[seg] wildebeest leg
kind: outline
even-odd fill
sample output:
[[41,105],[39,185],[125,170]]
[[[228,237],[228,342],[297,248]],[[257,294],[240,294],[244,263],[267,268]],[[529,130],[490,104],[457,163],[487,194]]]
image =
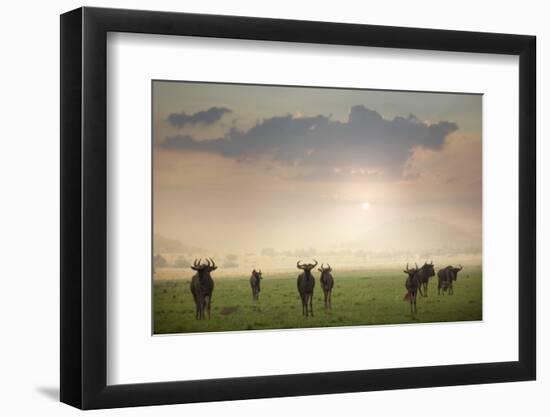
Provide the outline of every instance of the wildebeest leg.
[[314,315],[313,312],[312,302],[313,298],[313,294],[312,292],[309,296],[309,312],[312,317]]
[[206,299],[208,299],[208,305],[207,303],[208,313],[208,319],[212,318],[211,317],[211,296],[210,296]]
[[424,293],[425,295],[423,296],[427,297],[428,295],[428,282],[424,283]]
[[197,319],[200,320],[203,318],[203,309],[204,299],[203,297],[199,295],[196,302],[197,306]]
[[305,295],[300,294],[302,295],[300,295],[302,306],[302,312],[303,316],[306,316],[306,309],[307,305],[306,304]]
[[328,292],[329,302],[329,309],[333,308],[331,306],[331,298],[332,290],[331,288]]

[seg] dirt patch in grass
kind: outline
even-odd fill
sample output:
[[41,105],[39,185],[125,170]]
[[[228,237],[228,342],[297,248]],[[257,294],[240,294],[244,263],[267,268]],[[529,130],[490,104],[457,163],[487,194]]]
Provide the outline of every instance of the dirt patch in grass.
[[229,315],[237,311],[238,309],[238,307],[236,306],[232,306],[230,307],[223,307],[220,313],[223,315]]

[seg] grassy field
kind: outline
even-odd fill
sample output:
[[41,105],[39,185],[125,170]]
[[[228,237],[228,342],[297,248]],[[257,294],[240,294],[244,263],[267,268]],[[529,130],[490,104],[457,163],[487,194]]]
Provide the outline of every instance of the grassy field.
[[196,321],[195,316],[195,307],[189,288],[191,273],[186,271],[187,279],[157,280],[154,285],[154,334],[198,332],[320,327],[431,322],[469,321],[482,319],[482,275],[480,269],[465,268],[459,275],[454,287],[454,296],[437,295],[437,280],[434,276],[430,281],[427,298],[418,297],[416,315],[410,313],[409,302],[403,302],[405,274],[394,271],[353,271],[342,273],[334,273],[335,283],[332,299],[332,310],[324,310],[323,297],[317,274],[313,305],[314,317],[303,317],[296,285],[297,273],[282,274],[271,277],[264,272],[259,302],[252,301],[248,277],[216,279],[214,272],[215,287],[212,299],[212,316],[210,320]]

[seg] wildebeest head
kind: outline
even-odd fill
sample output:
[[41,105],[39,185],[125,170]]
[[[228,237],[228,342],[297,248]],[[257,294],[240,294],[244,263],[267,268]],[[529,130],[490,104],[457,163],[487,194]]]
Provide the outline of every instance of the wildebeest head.
[[451,270],[452,275],[452,279],[455,281],[456,281],[458,273],[459,272],[464,268],[459,264],[458,267],[449,267],[450,272]]
[[297,268],[300,269],[304,270],[305,272],[309,272],[319,263],[315,260],[314,259],[314,264],[300,264],[301,261],[298,261],[297,264]]
[[430,277],[435,276],[435,273],[433,261],[430,261],[429,264],[426,260],[424,264],[421,268],[419,268],[423,270],[426,275],[426,276]]
[[257,280],[263,279],[261,270],[255,271],[257,270],[253,269],[252,274]]
[[332,269],[328,263],[326,269],[323,265],[325,264],[323,262],[320,269],[319,267],[318,270],[318,271],[322,273],[329,272],[329,273],[332,272]]
[[417,271],[418,273],[419,269],[417,265],[415,264],[416,267],[414,268],[410,268],[409,270],[408,264],[407,262],[407,265],[405,269],[403,271],[404,273],[409,275],[411,278]]
[[212,259],[213,258],[208,259],[207,257],[206,262],[207,263],[202,263],[201,259],[197,260],[196,258],[193,264],[190,268],[196,271],[200,273],[198,274],[205,273],[209,273],[217,269],[217,267],[215,263]]

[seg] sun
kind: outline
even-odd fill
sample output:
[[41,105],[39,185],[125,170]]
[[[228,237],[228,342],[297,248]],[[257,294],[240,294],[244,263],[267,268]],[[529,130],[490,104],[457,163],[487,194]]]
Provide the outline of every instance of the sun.
[[370,207],[371,206],[369,202],[365,202],[361,203],[360,207],[364,210],[368,210]]

